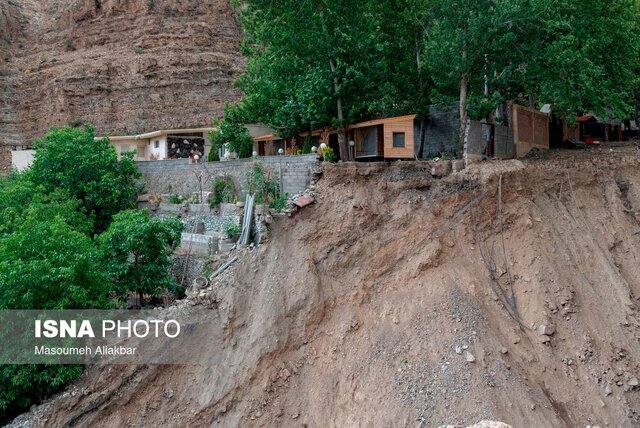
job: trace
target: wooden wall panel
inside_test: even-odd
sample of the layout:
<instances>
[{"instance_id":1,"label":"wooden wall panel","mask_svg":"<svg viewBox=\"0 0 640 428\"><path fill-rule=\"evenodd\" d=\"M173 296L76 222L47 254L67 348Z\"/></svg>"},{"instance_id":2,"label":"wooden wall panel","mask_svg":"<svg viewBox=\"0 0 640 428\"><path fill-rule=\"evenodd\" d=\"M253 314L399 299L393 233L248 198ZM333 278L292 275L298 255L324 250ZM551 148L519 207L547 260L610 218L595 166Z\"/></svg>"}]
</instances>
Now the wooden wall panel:
<instances>
[{"instance_id":1,"label":"wooden wall panel","mask_svg":"<svg viewBox=\"0 0 640 428\"><path fill-rule=\"evenodd\" d=\"M413 119L408 119L404 121L398 121L384 124L384 157L387 158L404 159L402 158L413 159L414 157L414 124ZM405 147L401 148L393 147L393 132L401 132L405 133Z\"/></svg>"},{"instance_id":2,"label":"wooden wall panel","mask_svg":"<svg viewBox=\"0 0 640 428\"><path fill-rule=\"evenodd\" d=\"M513 126L514 136L514 142L516 149L516 157L524 157L533 147L549 149L549 114L540 112L536 110L513 104L511 118Z\"/></svg>"}]
</instances>

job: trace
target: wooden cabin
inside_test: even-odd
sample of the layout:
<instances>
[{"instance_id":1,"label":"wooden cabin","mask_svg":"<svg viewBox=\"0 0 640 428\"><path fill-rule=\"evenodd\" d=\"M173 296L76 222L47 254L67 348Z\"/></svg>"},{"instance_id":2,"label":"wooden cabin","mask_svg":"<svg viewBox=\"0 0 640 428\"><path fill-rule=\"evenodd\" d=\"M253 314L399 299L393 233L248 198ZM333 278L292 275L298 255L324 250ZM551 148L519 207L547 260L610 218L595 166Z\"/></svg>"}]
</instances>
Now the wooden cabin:
<instances>
[{"instance_id":1,"label":"wooden cabin","mask_svg":"<svg viewBox=\"0 0 640 428\"><path fill-rule=\"evenodd\" d=\"M355 160L363 160L380 158L383 159L414 159L414 122L416 115L403 116L374 120L353 124L348 127L349 139L355 142Z\"/></svg>"},{"instance_id":2,"label":"wooden cabin","mask_svg":"<svg viewBox=\"0 0 640 428\"><path fill-rule=\"evenodd\" d=\"M587 143L593 143L615 141L620 141L623 139L621 122L610 121L610 123L601 122L598 118L593 115L586 115L576 118L579 128L581 140Z\"/></svg>"},{"instance_id":3,"label":"wooden cabin","mask_svg":"<svg viewBox=\"0 0 640 428\"><path fill-rule=\"evenodd\" d=\"M414 123L416 115L403 116L366 121L347 126L347 139L354 142L354 146L350 150L351 156L360 161L390 159L414 159L415 132ZM308 132L300 133L297 138L291 140L297 143L287 144L285 140L274 134L270 134L254 137L254 149L260 156L271 155L276 155L279 148L283 148L287 154L296 154L295 148L301 148L305 138L311 136L314 146L319 147L323 142L333 149L335 153L339 158L339 150L337 136L337 127L328 127Z\"/></svg>"}]
</instances>

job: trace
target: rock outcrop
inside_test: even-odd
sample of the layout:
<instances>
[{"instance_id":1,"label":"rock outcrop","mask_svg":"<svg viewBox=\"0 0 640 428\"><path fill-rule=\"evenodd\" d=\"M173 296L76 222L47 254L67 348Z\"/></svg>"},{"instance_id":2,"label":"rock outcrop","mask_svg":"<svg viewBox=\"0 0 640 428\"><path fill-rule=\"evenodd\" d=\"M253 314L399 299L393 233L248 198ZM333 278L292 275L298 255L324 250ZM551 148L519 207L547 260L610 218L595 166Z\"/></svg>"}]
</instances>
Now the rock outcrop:
<instances>
[{"instance_id":1,"label":"rock outcrop","mask_svg":"<svg viewBox=\"0 0 640 428\"><path fill-rule=\"evenodd\" d=\"M158 129L209 126L212 117L221 116L225 102L239 99L240 93L231 83L245 67L239 45L243 33L227 0L7 0L0 3L0 143L11 145L30 145L35 137L43 134L51 127L86 122L94 125L98 134L122 135Z\"/></svg>"}]
</instances>

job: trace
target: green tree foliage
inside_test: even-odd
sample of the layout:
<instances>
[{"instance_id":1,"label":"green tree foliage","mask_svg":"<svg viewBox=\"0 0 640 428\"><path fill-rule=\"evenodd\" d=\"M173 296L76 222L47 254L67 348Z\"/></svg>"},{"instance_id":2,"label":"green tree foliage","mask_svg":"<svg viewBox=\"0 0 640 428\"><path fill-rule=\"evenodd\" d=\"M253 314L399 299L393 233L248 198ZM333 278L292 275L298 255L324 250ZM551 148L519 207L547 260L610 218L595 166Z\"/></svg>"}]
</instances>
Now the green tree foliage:
<instances>
[{"instance_id":1,"label":"green tree foliage","mask_svg":"<svg viewBox=\"0 0 640 428\"><path fill-rule=\"evenodd\" d=\"M83 367L79 365L44 365L27 364L23 365L0 365L0 382L2 386L0 390L0 423L4 423L45 398L63 389L67 385L79 377L83 371Z\"/></svg>"},{"instance_id":2,"label":"green tree foliage","mask_svg":"<svg viewBox=\"0 0 640 428\"><path fill-rule=\"evenodd\" d=\"M213 121L213 126L217 129L208 133L212 146L209 156L209 160L214 161L219 160L219 151L223 146L229 151L237 153L238 158L246 158L251 157L253 149L253 140L247 129L237 106L228 104L225 108L225 114L223 119Z\"/></svg>"},{"instance_id":3,"label":"green tree foliage","mask_svg":"<svg viewBox=\"0 0 640 428\"><path fill-rule=\"evenodd\" d=\"M85 215L81 202L73 198L63 189L56 189L50 193L46 193L44 186L36 186L23 174L15 174L8 178L0 181L0 236L11 234L19 228L58 217L73 229L89 236L93 229L93 222Z\"/></svg>"},{"instance_id":4,"label":"green tree foliage","mask_svg":"<svg viewBox=\"0 0 640 428\"><path fill-rule=\"evenodd\" d=\"M24 173L14 173L0 181L0 309L94 309L114 307L113 293L123 293L128 280L131 289L137 292L136 283L144 291L170 284L167 272L170 250L180 236L181 224L176 220L160 225L145 214L123 212L119 223L101 235L105 244L98 248L92 237L109 223L113 215L122 209L135 205L135 178L139 175L130 156L119 161L114 150L105 139L95 141L91 127L80 129L54 129L39 141L34 165ZM0 422L4 422L48 395L61 389L82 372L82 366L44 365L5 365L0 367ZM109 250L113 250L113 259L108 258Z\"/></svg>"},{"instance_id":5,"label":"green tree foliage","mask_svg":"<svg viewBox=\"0 0 640 428\"><path fill-rule=\"evenodd\" d=\"M134 180L140 176L131 154L125 154L119 161L115 150L106 138L95 140L92 126L82 128L54 128L41 139L37 140L34 146L36 150L34 163L28 171L26 176L37 186L42 186L47 193L60 189L67 191L69 195L81 202L87 213L95 219L95 230L99 232L105 230L114 214L121 210L135 207L137 188Z\"/></svg>"},{"instance_id":6,"label":"green tree foliage","mask_svg":"<svg viewBox=\"0 0 640 428\"><path fill-rule=\"evenodd\" d=\"M373 117L413 113L426 118L429 104L459 103L463 126L467 117L478 118L490 116L496 105L507 100L538 106L542 103L552 103L554 112L569 119L582 112L592 111L604 117L624 117L630 112L633 92L640 93L638 80L640 17L637 0L592 0L585 2L565 0L404 0L347 2L342 0L311 2L251 0L237 3L245 33L244 51L248 56L247 71L237 82L245 94L242 105L245 120L267 123L285 137L326 125L339 125ZM344 135L339 132L341 152L344 148Z\"/></svg>"},{"instance_id":7,"label":"green tree foliage","mask_svg":"<svg viewBox=\"0 0 640 428\"><path fill-rule=\"evenodd\" d=\"M631 89L637 80L636 69L639 57L639 6L636 0L592 0L585 2L539 0L532 1L525 16L522 10L512 12L520 20L512 22L510 31L522 41L520 50L513 50L514 58L499 71L516 83L514 87L531 99L553 104L555 113L570 117L588 111L593 111L603 117L625 117L631 110ZM518 98L514 90L505 92L511 98ZM539 25L540 20L546 25ZM520 64L517 68L512 64Z\"/></svg>"},{"instance_id":8,"label":"green tree foliage","mask_svg":"<svg viewBox=\"0 0 640 428\"><path fill-rule=\"evenodd\" d=\"M40 194L34 197L25 210L24 218L11 213L11 225L3 230L4 235L0 240L0 309L61 309L104 308L110 306L108 278L103 273L97 250L89 237L75 228L68 222L77 216L72 208L78 204L72 200L68 203L58 201L46 203L48 197ZM82 373L82 366L48 365L2 365L0 371L0 422L5 421L47 396L61 389ZM90 223L80 221L81 228L87 228ZM14 211L14 208L6 208L3 212ZM19 191L12 196L18 197ZM7 190L3 182L3 191Z\"/></svg>"},{"instance_id":9,"label":"green tree foliage","mask_svg":"<svg viewBox=\"0 0 640 428\"><path fill-rule=\"evenodd\" d=\"M569 120L582 112L592 111L604 117L625 117L630 111L632 89L637 79L636 71L639 54L638 24L639 20L638 3L634 0L626 0L575 2L567 0L529 0L525 2L513 0L432 0L430 7L430 25L426 42L429 68L437 88L433 99L459 99L461 116L464 120L470 112L473 119L488 115L496 104L510 99L534 107L539 103L551 103L555 113ZM464 131L463 119L461 136Z\"/></svg>"},{"instance_id":10,"label":"green tree foliage","mask_svg":"<svg viewBox=\"0 0 640 428\"><path fill-rule=\"evenodd\" d=\"M108 230L101 234L97 239L102 256L103 264L114 284L114 291L121 296L125 296L129 292L139 293L141 303L145 294L158 297L163 290L168 289L175 291L177 286L168 271L171 264L170 257L180 240L183 227L178 219L164 220L151 219L147 210L128 210L116 214Z\"/></svg>"},{"instance_id":11,"label":"green tree foliage","mask_svg":"<svg viewBox=\"0 0 640 428\"><path fill-rule=\"evenodd\" d=\"M386 4L374 1L347 2L343 1L300 2L291 0L276 2L261 0L238 2L246 39L242 47L249 56L246 74L238 80L239 86L246 94L243 104L252 120L267 123L285 136L317 126L330 124L338 126L341 157L346 158L347 149L344 125L391 106L397 112L407 103L394 103L385 95L404 86L396 84L402 65L397 62L397 53L394 49L408 44L392 39L409 34L396 31L400 25L384 26L384 17L391 18ZM412 79L411 69L405 69L404 79ZM411 45L415 44L414 34L411 34ZM384 30L388 30L393 33L389 36Z\"/></svg>"},{"instance_id":12,"label":"green tree foliage","mask_svg":"<svg viewBox=\"0 0 640 428\"><path fill-rule=\"evenodd\" d=\"M109 290L108 279L102 272L99 256L89 236L75 230L59 214L52 218L22 223L9 235L0 240L0 309L75 309L105 307Z\"/></svg>"}]
</instances>

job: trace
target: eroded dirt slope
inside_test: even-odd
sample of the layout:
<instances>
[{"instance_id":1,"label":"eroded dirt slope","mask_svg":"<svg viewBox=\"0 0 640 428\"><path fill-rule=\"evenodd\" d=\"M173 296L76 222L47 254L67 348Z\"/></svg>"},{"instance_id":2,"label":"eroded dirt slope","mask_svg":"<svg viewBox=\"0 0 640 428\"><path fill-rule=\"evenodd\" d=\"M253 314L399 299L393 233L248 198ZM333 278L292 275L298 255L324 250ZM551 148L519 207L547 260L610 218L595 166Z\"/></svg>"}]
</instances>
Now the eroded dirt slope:
<instances>
[{"instance_id":1,"label":"eroded dirt slope","mask_svg":"<svg viewBox=\"0 0 640 428\"><path fill-rule=\"evenodd\" d=\"M280 219L272 225L270 242L245 256L217 281L206 302L220 326L196 352L209 356L210 366L98 367L90 368L69 394L53 401L39 419L40 426L344 426L407 427L473 423L483 419L501 420L514 426L637 426L640 422L638 297L640 293L640 165L635 147L628 146L591 152L558 152L539 159L485 163L439 181L431 178L424 163L328 165L318 185L319 201L292 219Z\"/></svg>"}]
</instances>

